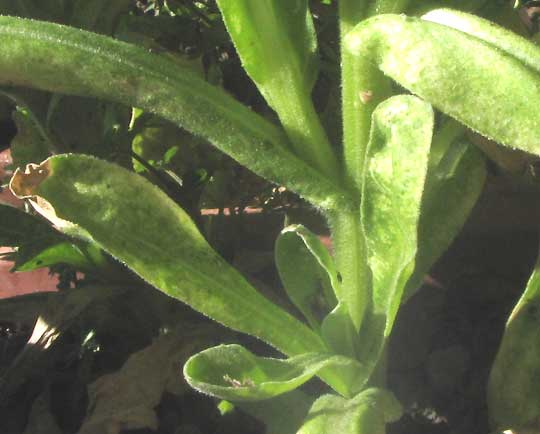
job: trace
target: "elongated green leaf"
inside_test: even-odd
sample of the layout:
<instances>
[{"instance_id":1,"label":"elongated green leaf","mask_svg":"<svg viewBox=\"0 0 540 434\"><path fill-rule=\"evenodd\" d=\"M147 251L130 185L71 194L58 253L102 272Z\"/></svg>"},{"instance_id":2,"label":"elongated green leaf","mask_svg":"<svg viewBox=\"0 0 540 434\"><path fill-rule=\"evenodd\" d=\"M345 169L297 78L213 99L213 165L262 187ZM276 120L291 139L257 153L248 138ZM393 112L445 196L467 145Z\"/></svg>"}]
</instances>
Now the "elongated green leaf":
<instances>
[{"instance_id":1,"label":"elongated green leaf","mask_svg":"<svg viewBox=\"0 0 540 434\"><path fill-rule=\"evenodd\" d=\"M362 200L362 225L366 239L368 263L373 275L371 317L366 320L360 337L362 356L371 362L378 359L386 338L389 334L402 298L404 287L413 270L417 247L417 237L420 208L427 170L433 127L433 112L430 105L413 96L395 96L379 105L373 115L371 138L367 151Z\"/></svg>"},{"instance_id":2,"label":"elongated green leaf","mask_svg":"<svg viewBox=\"0 0 540 434\"><path fill-rule=\"evenodd\" d=\"M248 0L217 0L228 31L234 42L246 71L255 82L272 107L276 105L274 101L283 98L280 94L287 94L299 87L310 93L318 74L317 42L314 27L308 8L308 0L261 0L255 3Z\"/></svg>"},{"instance_id":3,"label":"elongated green leaf","mask_svg":"<svg viewBox=\"0 0 540 434\"><path fill-rule=\"evenodd\" d=\"M464 141L460 141L452 144L437 166L428 170L424 195L421 206L422 212L420 216L418 234L418 251L415 262L415 269L406 286L404 298L410 297L420 286L424 276L439 257L447 248L461 229L477 200L483 188L486 175L485 162L479 150Z\"/></svg>"},{"instance_id":4,"label":"elongated green leaf","mask_svg":"<svg viewBox=\"0 0 540 434\"><path fill-rule=\"evenodd\" d=\"M505 332L493 365L488 382L487 399L490 422L494 429L520 432L524 428L529 428L533 432L537 432L540 428L540 390L536 381L540 375L540 306L540 267L537 263L523 294L513 310L507 322Z\"/></svg>"},{"instance_id":5,"label":"elongated green leaf","mask_svg":"<svg viewBox=\"0 0 540 434\"><path fill-rule=\"evenodd\" d=\"M18 260L14 271L28 271L51 266L57 264L68 264L80 270L93 270L97 265L75 244L68 242L62 242L46 248L34 256L22 262Z\"/></svg>"},{"instance_id":6,"label":"elongated green leaf","mask_svg":"<svg viewBox=\"0 0 540 434\"><path fill-rule=\"evenodd\" d=\"M307 0L259 0L255 3L251 0L219 0L218 3L228 31L233 40L244 67L272 108L277 112L297 154L317 168L330 175L338 175L337 163L325 133L315 112L311 98L311 92L318 73L317 42L314 28Z\"/></svg>"},{"instance_id":7,"label":"elongated green leaf","mask_svg":"<svg viewBox=\"0 0 540 434\"><path fill-rule=\"evenodd\" d=\"M28 166L26 173L18 170L11 181L11 189L20 196L37 196L34 201L45 215L64 230L75 224L82 229L105 250L123 262L151 284L171 296L179 299L212 318L232 328L258 337L290 355L300 354L309 351L324 351L324 343L304 325L263 297L237 272L210 248L186 213L163 193L145 179L118 166L91 157L79 155L61 155L50 158L39 166Z\"/></svg>"},{"instance_id":8,"label":"elongated green leaf","mask_svg":"<svg viewBox=\"0 0 540 434\"><path fill-rule=\"evenodd\" d=\"M313 329L318 329L322 320L336 304L336 299L332 289L338 286L337 274L333 260L321 241L303 225L293 225L284 229L276 241L275 248L275 258L277 267L281 280L290 299L305 317Z\"/></svg>"},{"instance_id":9,"label":"elongated green leaf","mask_svg":"<svg viewBox=\"0 0 540 434\"><path fill-rule=\"evenodd\" d=\"M148 52L144 49L103 36L54 24L0 16L0 84L26 86L55 92L99 98L141 108L159 115L208 140L217 147L259 175L288 187L321 208L350 207L353 202L336 181L325 178L287 150L288 142L283 132L217 88L210 85L190 70L164 57Z\"/></svg>"},{"instance_id":10,"label":"elongated green leaf","mask_svg":"<svg viewBox=\"0 0 540 434\"><path fill-rule=\"evenodd\" d=\"M365 390L353 398L349 400L333 395L324 395L315 402L309 412L305 423L297 434L326 434L330 433L351 434L384 434L386 423L395 421L401 417L402 411L401 406L394 396L386 390L373 388Z\"/></svg>"},{"instance_id":11,"label":"elongated green leaf","mask_svg":"<svg viewBox=\"0 0 540 434\"><path fill-rule=\"evenodd\" d=\"M447 26L420 19L393 15L384 15L367 20L356 27L347 38L347 49L356 55L369 58L386 74L403 86L426 100L445 113L485 136L505 145L532 153L540 153L540 147L535 129L537 123L535 115L536 102L540 96L540 77L536 62L540 57L540 51L525 42L516 43L517 37L492 24L489 33L492 37L487 41ZM528 61L523 61L526 56L532 56Z\"/></svg>"},{"instance_id":12,"label":"elongated green leaf","mask_svg":"<svg viewBox=\"0 0 540 434\"><path fill-rule=\"evenodd\" d=\"M201 352L190 358L184 366L184 375L189 384L194 388L202 392L231 401L253 401L269 399L291 391L302 385L324 368L341 369L354 364L359 370L359 365L356 360L327 353L307 353L287 359L281 359L257 357L238 344L217 346ZM347 387L341 391L346 393Z\"/></svg>"}]
</instances>

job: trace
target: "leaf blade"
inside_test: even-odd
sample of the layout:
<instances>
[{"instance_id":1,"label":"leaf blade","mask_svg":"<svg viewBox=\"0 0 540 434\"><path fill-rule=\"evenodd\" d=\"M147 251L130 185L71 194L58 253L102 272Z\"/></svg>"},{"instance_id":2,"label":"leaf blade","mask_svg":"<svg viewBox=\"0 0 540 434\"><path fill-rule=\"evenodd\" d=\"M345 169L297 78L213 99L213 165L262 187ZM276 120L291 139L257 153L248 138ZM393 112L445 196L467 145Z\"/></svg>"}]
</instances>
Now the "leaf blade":
<instances>
[{"instance_id":1,"label":"leaf blade","mask_svg":"<svg viewBox=\"0 0 540 434\"><path fill-rule=\"evenodd\" d=\"M190 70L164 57L148 52L141 48L100 35L55 24L10 17L0 17L0 84L26 86L49 91L98 98L141 108L161 116L208 140L214 145L259 175L288 187L324 209L338 206L349 207L351 202L346 191L301 160L287 149L288 141L282 131L229 96L222 90L210 85ZM85 61L91 56L92 62Z\"/></svg>"},{"instance_id":2,"label":"leaf blade","mask_svg":"<svg viewBox=\"0 0 540 434\"><path fill-rule=\"evenodd\" d=\"M281 359L258 357L239 345L233 344L213 347L197 354L189 359L184 366L184 375L189 384L194 388L202 392L230 401L256 401L270 399L292 391L310 379L325 368L358 365L357 361L348 358L327 353L307 353L288 359Z\"/></svg>"},{"instance_id":3,"label":"leaf blade","mask_svg":"<svg viewBox=\"0 0 540 434\"><path fill-rule=\"evenodd\" d=\"M347 49L355 55L366 56L387 75L412 92L421 97L443 112L485 136L507 146L538 154L540 150L534 129L536 124L534 114L535 102L540 95L540 83L537 71L521 60L483 40L447 26L415 18L393 15L382 15L365 21L357 26L348 36ZM492 32L501 38L498 43L506 37L498 26L492 25ZM462 80L465 75L468 79Z\"/></svg>"},{"instance_id":4,"label":"leaf blade","mask_svg":"<svg viewBox=\"0 0 540 434\"><path fill-rule=\"evenodd\" d=\"M10 185L17 195L36 197L49 203L49 210L40 207L47 217L56 221L61 229L72 228L75 222L103 249L126 264L144 279L167 294L184 302L208 316L234 329L259 337L287 354L299 354L309 349L324 350L322 340L304 325L262 296L235 270L211 249L186 213L161 191L143 178L120 167L88 156L76 155L59 155L46 160L42 165L29 169L30 173L16 172ZM295 330L295 337L283 336L282 329Z\"/></svg>"},{"instance_id":5,"label":"leaf blade","mask_svg":"<svg viewBox=\"0 0 540 434\"><path fill-rule=\"evenodd\" d=\"M362 199L362 226L366 239L368 263L372 273L372 296L368 319L364 323L360 335L363 353L362 358L367 358L369 364L376 362L393 325L406 283L412 272L417 251L417 234L421 202L427 170L434 120L434 115L430 105L413 96L403 96L391 97L378 106L373 115L371 135L366 158Z\"/></svg>"}]
</instances>

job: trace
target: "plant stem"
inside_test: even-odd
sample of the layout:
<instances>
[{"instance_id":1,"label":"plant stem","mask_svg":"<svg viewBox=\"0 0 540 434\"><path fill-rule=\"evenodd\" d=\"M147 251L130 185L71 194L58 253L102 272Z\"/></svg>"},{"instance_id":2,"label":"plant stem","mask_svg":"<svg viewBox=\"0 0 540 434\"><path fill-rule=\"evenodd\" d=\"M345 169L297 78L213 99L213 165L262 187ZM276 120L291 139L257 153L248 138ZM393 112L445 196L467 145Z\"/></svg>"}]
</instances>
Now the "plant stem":
<instances>
[{"instance_id":1,"label":"plant stem","mask_svg":"<svg viewBox=\"0 0 540 434\"><path fill-rule=\"evenodd\" d=\"M341 210L329 217L332 234L334 255L341 285L336 294L339 300L343 300L347 307L356 330L360 329L370 294L370 271L367 265L365 240L361 228L359 211L351 212Z\"/></svg>"},{"instance_id":2,"label":"plant stem","mask_svg":"<svg viewBox=\"0 0 540 434\"><path fill-rule=\"evenodd\" d=\"M316 112L310 95L308 91L299 90L292 95L288 93L279 99L273 98L282 124L290 140L294 153L323 174L333 179L338 179L340 170L337 158L326 133Z\"/></svg>"},{"instance_id":3,"label":"plant stem","mask_svg":"<svg viewBox=\"0 0 540 434\"><path fill-rule=\"evenodd\" d=\"M339 7L340 20L342 85L343 135L343 155L345 167L345 175L348 185L355 187L360 192L366 145L368 141L371 121L371 115L377 104L390 94L390 82L377 69L364 59L352 55L344 50L344 38L365 16L365 2L354 0L340 0Z\"/></svg>"}]
</instances>

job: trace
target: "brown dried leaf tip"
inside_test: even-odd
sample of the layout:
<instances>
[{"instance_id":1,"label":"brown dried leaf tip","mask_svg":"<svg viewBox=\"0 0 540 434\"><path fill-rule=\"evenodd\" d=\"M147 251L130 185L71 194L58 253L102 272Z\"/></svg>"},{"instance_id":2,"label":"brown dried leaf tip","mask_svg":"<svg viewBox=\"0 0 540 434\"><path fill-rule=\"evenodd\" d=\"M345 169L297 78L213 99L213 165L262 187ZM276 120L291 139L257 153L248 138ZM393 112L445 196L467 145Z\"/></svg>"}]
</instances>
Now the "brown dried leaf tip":
<instances>
[{"instance_id":1,"label":"brown dried leaf tip","mask_svg":"<svg viewBox=\"0 0 540 434\"><path fill-rule=\"evenodd\" d=\"M49 175L51 171L49 159L38 165L36 164L28 164L23 172L20 168L16 170L9 184L10 188L14 195L21 199L27 198L35 195L35 190Z\"/></svg>"}]
</instances>

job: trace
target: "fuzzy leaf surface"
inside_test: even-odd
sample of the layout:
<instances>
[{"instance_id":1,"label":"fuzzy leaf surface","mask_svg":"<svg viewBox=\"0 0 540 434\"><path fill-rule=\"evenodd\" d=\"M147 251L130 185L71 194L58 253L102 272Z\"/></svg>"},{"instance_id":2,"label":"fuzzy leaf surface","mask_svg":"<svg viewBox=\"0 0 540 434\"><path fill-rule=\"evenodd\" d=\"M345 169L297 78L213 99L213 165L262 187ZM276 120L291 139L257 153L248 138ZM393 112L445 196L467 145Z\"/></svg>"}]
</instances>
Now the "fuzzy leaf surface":
<instances>
[{"instance_id":1,"label":"fuzzy leaf surface","mask_svg":"<svg viewBox=\"0 0 540 434\"><path fill-rule=\"evenodd\" d=\"M366 239L368 263L372 273L372 297L371 308L360 337L362 357L369 360L368 365L377 359L390 332L401 301L405 285L414 268L414 262L417 251L417 237L420 209L428 166L434 119L433 111L430 105L413 96L395 96L378 105L373 115L371 135L367 150L362 199L362 225Z\"/></svg>"},{"instance_id":2,"label":"fuzzy leaf surface","mask_svg":"<svg viewBox=\"0 0 540 434\"><path fill-rule=\"evenodd\" d=\"M169 295L182 301L208 316L236 330L259 337L287 354L293 355L311 351L324 351L324 343L304 325L261 295L235 270L231 267L209 246L187 214L163 192L145 179L114 164L83 155L61 155L50 158L39 166L28 166L26 174L18 170L11 181L11 189L20 196L32 197L37 209L64 230L73 231L73 227L80 228L103 249L124 263L152 285ZM291 333L284 334L280 331L287 330Z\"/></svg>"},{"instance_id":3,"label":"fuzzy leaf surface","mask_svg":"<svg viewBox=\"0 0 540 434\"><path fill-rule=\"evenodd\" d=\"M276 99L282 99L284 94L295 92L299 89L310 92L316 80L318 71L317 44L316 36L307 0L260 0L256 2L249 0L217 0L229 33L235 44L244 68L257 85L271 106L276 106Z\"/></svg>"},{"instance_id":4,"label":"fuzzy leaf surface","mask_svg":"<svg viewBox=\"0 0 540 434\"><path fill-rule=\"evenodd\" d=\"M371 388L365 390L350 400L334 395L324 395L315 401L307 416L305 423L297 434L325 434L329 433L352 434L384 434L386 423L395 421L400 417L402 412L401 405L391 393L382 389Z\"/></svg>"},{"instance_id":5,"label":"fuzzy leaf surface","mask_svg":"<svg viewBox=\"0 0 540 434\"><path fill-rule=\"evenodd\" d=\"M347 37L346 49L355 55L367 57L383 72L404 87L424 99L443 112L483 135L504 145L535 154L540 153L540 147L536 132L537 119L534 115L540 94L540 49L526 41L493 24L489 24L476 20L478 27L470 31L476 36L448 26L416 18L394 15L381 15L365 21L357 26Z\"/></svg>"},{"instance_id":6,"label":"fuzzy leaf surface","mask_svg":"<svg viewBox=\"0 0 540 434\"><path fill-rule=\"evenodd\" d=\"M334 262L329 253L317 236L301 225L292 225L283 230L276 241L275 248L275 260L281 280L287 293L293 304L297 307L307 320L312 328L319 329L322 318L337 304L332 288L337 288L337 273Z\"/></svg>"},{"instance_id":7,"label":"fuzzy leaf surface","mask_svg":"<svg viewBox=\"0 0 540 434\"><path fill-rule=\"evenodd\" d=\"M230 401L255 401L269 399L292 391L306 382L324 368L330 367L341 369L351 365L358 367L358 361L351 359L326 353L306 353L287 359L280 359L260 357L254 355L240 345L222 345L208 349L197 354L189 359L184 366L184 375L189 384L194 388L204 393Z\"/></svg>"},{"instance_id":8,"label":"fuzzy leaf surface","mask_svg":"<svg viewBox=\"0 0 540 434\"><path fill-rule=\"evenodd\" d=\"M32 21L13 17L0 17L0 84L30 87L59 93L98 98L140 108L160 116L205 139L262 177L286 186L322 208L349 207L354 203L336 181L323 176L288 150L288 140L283 131L245 107L220 89L209 84L189 68L158 54L100 35L56 24Z\"/></svg>"}]
</instances>

